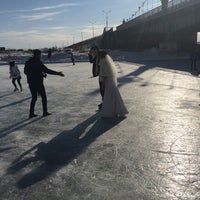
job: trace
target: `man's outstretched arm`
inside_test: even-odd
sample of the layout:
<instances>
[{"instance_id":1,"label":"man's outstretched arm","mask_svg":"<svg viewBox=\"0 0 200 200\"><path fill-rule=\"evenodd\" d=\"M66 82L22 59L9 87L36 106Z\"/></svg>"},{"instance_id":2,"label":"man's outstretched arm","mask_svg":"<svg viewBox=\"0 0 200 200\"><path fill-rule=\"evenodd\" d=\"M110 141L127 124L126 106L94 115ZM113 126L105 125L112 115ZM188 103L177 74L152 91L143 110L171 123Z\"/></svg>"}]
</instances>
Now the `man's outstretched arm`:
<instances>
[{"instance_id":1,"label":"man's outstretched arm","mask_svg":"<svg viewBox=\"0 0 200 200\"><path fill-rule=\"evenodd\" d=\"M56 75L63 76L65 75L61 72L58 72L50 69L48 68L43 64L42 65L43 72L48 73L46 74Z\"/></svg>"}]
</instances>

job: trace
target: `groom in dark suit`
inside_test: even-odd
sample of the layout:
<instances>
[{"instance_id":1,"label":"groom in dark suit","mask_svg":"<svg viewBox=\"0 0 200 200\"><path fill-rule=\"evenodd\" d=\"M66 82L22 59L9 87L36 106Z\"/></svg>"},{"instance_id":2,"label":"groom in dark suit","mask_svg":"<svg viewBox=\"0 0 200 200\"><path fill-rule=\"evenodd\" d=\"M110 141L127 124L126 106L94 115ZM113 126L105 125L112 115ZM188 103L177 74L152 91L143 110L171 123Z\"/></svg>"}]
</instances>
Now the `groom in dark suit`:
<instances>
[{"instance_id":1,"label":"groom in dark suit","mask_svg":"<svg viewBox=\"0 0 200 200\"><path fill-rule=\"evenodd\" d=\"M90 64L91 63L93 64L92 71L93 77L95 77L99 75L100 68L99 64L99 60L98 56L99 52L99 48L96 46L95 46L91 47L91 48L88 55L89 57ZM100 93L102 97L102 101L103 100L104 94L104 87L102 83L102 81L101 83L99 79L99 83ZM102 103L98 105L99 109L100 110L101 110L102 104Z\"/></svg>"}]
</instances>

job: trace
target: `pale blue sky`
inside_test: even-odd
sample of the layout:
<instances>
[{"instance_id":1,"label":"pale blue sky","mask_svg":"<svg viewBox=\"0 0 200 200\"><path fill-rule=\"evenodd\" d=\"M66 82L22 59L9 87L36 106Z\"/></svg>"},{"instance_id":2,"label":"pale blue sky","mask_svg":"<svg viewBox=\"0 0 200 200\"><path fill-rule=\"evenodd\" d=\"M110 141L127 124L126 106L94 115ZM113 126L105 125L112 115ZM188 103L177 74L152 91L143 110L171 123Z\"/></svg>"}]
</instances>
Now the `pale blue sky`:
<instances>
[{"instance_id":1,"label":"pale blue sky","mask_svg":"<svg viewBox=\"0 0 200 200\"><path fill-rule=\"evenodd\" d=\"M105 25L105 15L101 10L107 11L112 10L109 14L109 26L118 26L124 18L129 18L145 0L0 0L0 46L4 46L7 48L34 48L49 47L57 45L59 47L68 45L74 42L77 42L87 38L92 37L92 23L94 23L94 31L95 35L101 34ZM148 0L150 4L156 4L160 2L160 0Z\"/></svg>"}]
</instances>

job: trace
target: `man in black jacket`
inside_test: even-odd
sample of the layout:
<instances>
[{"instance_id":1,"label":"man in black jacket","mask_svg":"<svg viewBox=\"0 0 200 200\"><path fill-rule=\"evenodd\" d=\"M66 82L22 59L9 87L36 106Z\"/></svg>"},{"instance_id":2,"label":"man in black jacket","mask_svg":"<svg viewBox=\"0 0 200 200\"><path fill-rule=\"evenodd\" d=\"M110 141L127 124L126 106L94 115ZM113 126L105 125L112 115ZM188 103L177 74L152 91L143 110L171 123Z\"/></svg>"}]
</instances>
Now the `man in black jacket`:
<instances>
[{"instance_id":1,"label":"man in black jacket","mask_svg":"<svg viewBox=\"0 0 200 200\"><path fill-rule=\"evenodd\" d=\"M61 72L54 71L47 68L41 61L41 51L37 49L32 53L34 53L33 57L25 63L24 72L26 74L27 78L27 82L28 82L32 97L30 108L29 118L32 118L37 116L34 112L35 104L37 100L37 95L38 93L41 97L42 98L43 114L44 117L50 115L50 114L47 109L47 99L45 89L43 82L44 76L45 78L47 73L48 74L63 76L65 75Z\"/></svg>"},{"instance_id":2,"label":"man in black jacket","mask_svg":"<svg viewBox=\"0 0 200 200\"><path fill-rule=\"evenodd\" d=\"M91 63L93 64L92 69L92 73L93 77L94 77L98 76L99 72L98 57L99 48L97 46L93 46L93 48L92 46L88 54L90 63Z\"/></svg>"}]
</instances>

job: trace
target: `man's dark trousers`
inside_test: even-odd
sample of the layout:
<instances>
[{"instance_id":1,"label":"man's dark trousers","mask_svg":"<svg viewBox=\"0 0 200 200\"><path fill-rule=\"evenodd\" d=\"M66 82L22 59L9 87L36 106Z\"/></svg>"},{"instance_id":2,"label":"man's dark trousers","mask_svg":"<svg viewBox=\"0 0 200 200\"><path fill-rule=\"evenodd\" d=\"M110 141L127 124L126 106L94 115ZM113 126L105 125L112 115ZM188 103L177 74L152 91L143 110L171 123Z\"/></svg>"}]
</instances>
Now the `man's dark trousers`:
<instances>
[{"instance_id":1,"label":"man's dark trousers","mask_svg":"<svg viewBox=\"0 0 200 200\"><path fill-rule=\"evenodd\" d=\"M43 114L47 113L47 98L45 88L43 84L37 85L33 84L29 84L29 87L31 92L32 98L30 106L30 116L34 114L34 110L37 99L37 95L39 94L40 95L42 99L43 113Z\"/></svg>"}]
</instances>

